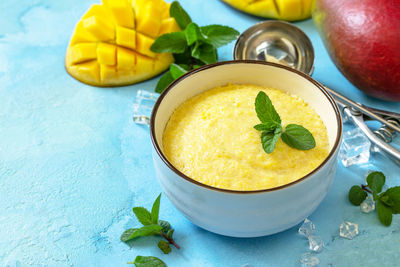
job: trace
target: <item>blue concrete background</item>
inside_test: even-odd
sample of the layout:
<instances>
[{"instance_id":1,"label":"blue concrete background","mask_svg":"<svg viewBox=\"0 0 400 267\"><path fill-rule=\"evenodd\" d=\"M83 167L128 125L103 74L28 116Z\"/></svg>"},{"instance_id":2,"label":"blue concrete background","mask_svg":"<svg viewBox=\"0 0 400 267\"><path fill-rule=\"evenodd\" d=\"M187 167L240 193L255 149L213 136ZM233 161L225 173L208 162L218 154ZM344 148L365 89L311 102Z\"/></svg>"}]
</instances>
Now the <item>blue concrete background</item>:
<instances>
[{"instance_id":1,"label":"blue concrete background","mask_svg":"<svg viewBox=\"0 0 400 267\"><path fill-rule=\"evenodd\" d=\"M53 1L47 0L6 0L0 2L0 266L124 266L138 255L152 255L160 257L170 266L241 266L246 263L255 266L296 266L298 258L308 250L307 240L297 234L297 227L269 237L242 239L219 236L196 227L187 220L163 196L161 206L161 218L170 221L176 231L175 238L182 248L164 256L156 246L159 237L138 239L131 248L119 241L119 237L124 229L139 225L130 209L137 205L149 207L161 190L156 180L151 158L151 145L148 128L132 124L132 104L138 89L152 91L158 78L132 86L105 89L88 86L73 79L64 71L64 54L74 25L94 1L86 0ZM374 155L369 165L345 168L339 163L337 176L329 194L311 218L326 244L325 250L318 255L322 266L396 266L400 260L400 215L395 216L391 227L382 227L375 214L362 214L359 208L349 204L345 196L351 185L360 182L368 169L383 170L387 176L389 185L400 185L399 167L379 155ZM349 97L368 105L400 112L400 103L382 102L364 95L350 84L337 70L329 58L312 23L311 20L295 23L306 32L315 46L316 57L314 78ZM217 23L233 26L241 32L261 19L240 13L217 0L181 0L182 4L196 22L202 25ZM339 238L339 225L344 219L360 224L360 235L353 240ZM219 50L220 60L231 60L233 43Z\"/></svg>"}]
</instances>

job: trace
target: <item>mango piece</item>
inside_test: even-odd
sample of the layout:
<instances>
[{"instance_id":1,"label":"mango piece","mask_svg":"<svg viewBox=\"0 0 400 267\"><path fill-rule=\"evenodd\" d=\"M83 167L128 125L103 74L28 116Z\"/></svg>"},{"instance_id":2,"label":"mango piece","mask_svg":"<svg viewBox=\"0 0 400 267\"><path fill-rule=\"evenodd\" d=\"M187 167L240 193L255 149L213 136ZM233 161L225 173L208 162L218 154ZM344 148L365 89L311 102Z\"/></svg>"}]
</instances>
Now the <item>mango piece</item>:
<instances>
[{"instance_id":1,"label":"mango piece","mask_svg":"<svg viewBox=\"0 0 400 267\"><path fill-rule=\"evenodd\" d=\"M69 69L69 73L77 79L86 83L92 84L96 84L100 82L100 68L98 62L95 60L91 61L90 61L74 65L72 65Z\"/></svg>"},{"instance_id":2,"label":"mango piece","mask_svg":"<svg viewBox=\"0 0 400 267\"><path fill-rule=\"evenodd\" d=\"M96 51L97 47L97 43L80 43L71 47L69 56L71 64L75 64L90 60L96 59L97 55Z\"/></svg>"},{"instance_id":3,"label":"mango piece","mask_svg":"<svg viewBox=\"0 0 400 267\"><path fill-rule=\"evenodd\" d=\"M297 18L301 17L302 9L302 4L301 0L275 0L278 5L281 16L282 19L292 21L290 20L294 20Z\"/></svg>"},{"instance_id":4,"label":"mango piece","mask_svg":"<svg viewBox=\"0 0 400 267\"><path fill-rule=\"evenodd\" d=\"M97 57L100 64L114 66L112 65L116 65L116 52L117 48L115 45L104 43L100 43L97 47Z\"/></svg>"},{"instance_id":5,"label":"mango piece","mask_svg":"<svg viewBox=\"0 0 400 267\"><path fill-rule=\"evenodd\" d=\"M119 47L117 49L117 68L120 69L134 69L136 62L136 53L131 50L125 48Z\"/></svg>"},{"instance_id":6,"label":"mango piece","mask_svg":"<svg viewBox=\"0 0 400 267\"><path fill-rule=\"evenodd\" d=\"M84 19L83 22L83 27L100 41L104 41L111 40L115 39L115 30L113 25L109 25L105 20L97 16L91 16L89 17Z\"/></svg>"},{"instance_id":7,"label":"mango piece","mask_svg":"<svg viewBox=\"0 0 400 267\"><path fill-rule=\"evenodd\" d=\"M67 50L65 61L66 69L70 75L83 82L98 86L116 86L136 83L155 76L167 69L174 59L170 53L156 54L149 49L159 35L180 30L174 19L170 17L169 12L170 5L163 0L102 0L102 4L93 4L77 24Z\"/></svg>"},{"instance_id":8,"label":"mango piece","mask_svg":"<svg viewBox=\"0 0 400 267\"><path fill-rule=\"evenodd\" d=\"M148 36L155 37L158 35L161 25L161 13L158 7L151 1L150 1L145 4L147 5L142 8L144 12L142 12L138 15L137 16L137 31L144 33L146 33Z\"/></svg>"},{"instance_id":9,"label":"mango piece","mask_svg":"<svg viewBox=\"0 0 400 267\"><path fill-rule=\"evenodd\" d=\"M113 78L113 77L117 76L117 68L114 66L100 65L100 76L101 82L105 82Z\"/></svg>"},{"instance_id":10,"label":"mango piece","mask_svg":"<svg viewBox=\"0 0 400 267\"><path fill-rule=\"evenodd\" d=\"M103 0L103 2L111 12L112 13L117 24L124 27L130 28L134 28L135 26L135 22L134 13L127 0Z\"/></svg>"},{"instance_id":11,"label":"mango piece","mask_svg":"<svg viewBox=\"0 0 400 267\"><path fill-rule=\"evenodd\" d=\"M174 18L168 18L161 21L161 25L159 35L160 35L173 32L179 31L180 29L177 23Z\"/></svg>"},{"instance_id":12,"label":"mango piece","mask_svg":"<svg viewBox=\"0 0 400 267\"><path fill-rule=\"evenodd\" d=\"M279 19L283 20L292 21L296 21L306 19L311 17L312 9L312 4L314 0L222 0L233 7L242 11L250 14L267 18Z\"/></svg>"},{"instance_id":13,"label":"mango piece","mask_svg":"<svg viewBox=\"0 0 400 267\"><path fill-rule=\"evenodd\" d=\"M154 40L149 37L138 32L137 33L137 37L136 42L137 40L136 46L136 50L140 53L147 56L151 57L155 57L155 53L150 50L150 48Z\"/></svg>"},{"instance_id":14,"label":"mango piece","mask_svg":"<svg viewBox=\"0 0 400 267\"><path fill-rule=\"evenodd\" d=\"M117 26L116 29L116 42L117 44L128 48L135 49L136 47L136 34L135 30L123 27Z\"/></svg>"},{"instance_id":15,"label":"mango piece","mask_svg":"<svg viewBox=\"0 0 400 267\"><path fill-rule=\"evenodd\" d=\"M76 26L74 31L74 35L72 37L70 42L70 46L73 45L80 43L92 42L96 42L97 40L97 38L90 33L84 28L83 23L81 20Z\"/></svg>"}]
</instances>

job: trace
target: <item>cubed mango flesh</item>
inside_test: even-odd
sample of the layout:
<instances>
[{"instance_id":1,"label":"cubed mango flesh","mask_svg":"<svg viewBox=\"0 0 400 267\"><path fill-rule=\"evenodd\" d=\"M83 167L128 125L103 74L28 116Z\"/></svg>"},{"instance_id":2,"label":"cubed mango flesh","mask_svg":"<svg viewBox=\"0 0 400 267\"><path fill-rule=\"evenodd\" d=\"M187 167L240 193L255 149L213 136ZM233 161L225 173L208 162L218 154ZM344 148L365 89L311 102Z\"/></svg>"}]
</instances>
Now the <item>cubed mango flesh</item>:
<instances>
[{"instance_id":1,"label":"cubed mango flesh","mask_svg":"<svg viewBox=\"0 0 400 267\"><path fill-rule=\"evenodd\" d=\"M289 21L294 21L303 20L311 17L312 9L312 2L315 0L249 0L222 0L232 6L244 12L254 15L267 18L279 19Z\"/></svg>"},{"instance_id":2,"label":"cubed mango flesh","mask_svg":"<svg viewBox=\"0 0 400 267\"><path fill-rule=\"evenodd\" d=\"M98 86L118 86L136 83L153 77L166 70L174 60L171 54L167 53L158 54L151 51L150 47L159 35L180 30L174 18L170 17L169 11L170 5L162 0L102 0L102 4L96 4L92 5L76 26L67 50L65 62L68 73L79 81Z\"/></svg>"}]
</instances>

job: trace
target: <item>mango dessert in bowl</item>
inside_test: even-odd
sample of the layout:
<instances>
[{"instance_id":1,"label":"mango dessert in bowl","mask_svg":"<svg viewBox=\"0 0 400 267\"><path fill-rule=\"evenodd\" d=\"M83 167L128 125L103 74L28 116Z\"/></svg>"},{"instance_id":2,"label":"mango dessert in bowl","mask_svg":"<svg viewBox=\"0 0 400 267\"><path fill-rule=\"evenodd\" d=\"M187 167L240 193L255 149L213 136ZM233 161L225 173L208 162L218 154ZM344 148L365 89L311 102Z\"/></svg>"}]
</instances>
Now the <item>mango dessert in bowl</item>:
<instances>
[{"instance_id":1,"label":"mango dessert in bowl","mask_svg":"<svg viewBox=\"0 0 400 267\"><path fill-rule=\"evenodd\" d=\"M240 237L253 237L276 233L296 225L313 212L326 195L335 175L337 155L341 138L342 127L340 113L333 99L318 82L304 74L284 66L258 61L230 61L208 65L183 76L168 87L156 103L151 120L151 136L153 144L153 156L157 177L167 197L190 221L207 230L224 235Z\"/></svg>"}]
</instances>

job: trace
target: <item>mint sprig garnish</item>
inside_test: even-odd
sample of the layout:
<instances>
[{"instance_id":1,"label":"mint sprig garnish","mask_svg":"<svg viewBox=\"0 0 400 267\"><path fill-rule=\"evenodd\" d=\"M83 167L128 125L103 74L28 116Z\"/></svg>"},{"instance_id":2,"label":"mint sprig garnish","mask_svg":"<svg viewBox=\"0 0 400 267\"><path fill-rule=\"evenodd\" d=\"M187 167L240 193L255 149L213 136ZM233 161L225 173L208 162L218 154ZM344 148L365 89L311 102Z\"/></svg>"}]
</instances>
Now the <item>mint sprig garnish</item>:
<instances>
[{"instance_id":1,"label":"mint sprig garnish","mask_svg":"<svg viewBox=\"0 0 400 267\"><path fill-rule=\"evenodd\" d=\"M134 261L135 262L128 262L128 264L133 264L137 267L167 267L167 265L160 259L156 257L150 256L137 256Z\"/></svg>"},{"instance_id":2,"label":"mint sprig garnish","mask_svg":"<svg viewBox=\"0 0 400 267\"><path fill-rule=\"evenodd\" d=\"M311 133L307 129L300 125L294 124L289 124L283 129L280 116L275 109L270 99L266 93L260 91L255 100L255 107L256 113L261 122L261 123L254 126L255 129L262 132L261 137L262 146L265 152L269 154L272 153L275 148L277 140L281 137L283 142L284 142L291 147L300 150L309 150L315 147L315 140Z\"/></svg>"},{"instance_id":3,"label":"mint sprig garnish","mask_svg":"<svg viewBox=\"0 0 400 267\"><path fill-rule=\"evenodd\" d=\"M158 244L159 248L166 254L171 251L170 244L174 245L178 249L180 248L178 244L174 241L173 236L174 231L171 226L169 222L163 220L159 220L159 211L160 207L161 193L153 203L152 207L151 212L143 207L134 207L133 212L138 220L143 226L139 228L132 228L125 230L122 234L120 238L122 242L128 242L140 237L157 235L161 235L166 241Z\"/></svg>"},{"instance_id":4,"label":"mint sprig garnish","mask_svg":"<svg viewBox=\"0 0 400 267\"><path fill-rule=\"evenodd\" d=\"M217 48L227 44L236 39L239 34L239 32L232 28L227 26L217 25L199 26L193 22L187 13L176 0L171 4L170 11L170 16L174 18L182 30L177 32L169 33L159 36L154 42L151 47L151 51L158 53L173 53L175 63L171 64L169 71L163 74L156 86L155 91L160 93L172 82L187 72L207 64L215 63L218 59Z\"/></svg>"},{"instance_id":5,"label":"mint sprig garnish","mask_svg":"<svg viewBox=\"0 0 400 267\"><path fill-rule=\"evenodd\" d=\"M378 218L382 224L386 226L390 226L392 221L392 214L400 214L400 186L392 187L383 192L382 191L386 179L384 173L376 171L370 173L367 177L367 185L362 185L360 186L356 185L351 188L348 195L349 201L354 205L359 206L367 197L369 193L373 196L373 200L376 201L376 207Z\"/></svg>"}]
</instances>

